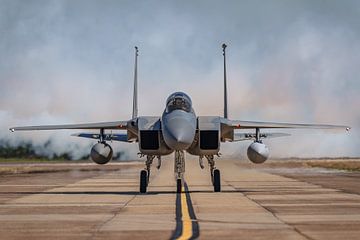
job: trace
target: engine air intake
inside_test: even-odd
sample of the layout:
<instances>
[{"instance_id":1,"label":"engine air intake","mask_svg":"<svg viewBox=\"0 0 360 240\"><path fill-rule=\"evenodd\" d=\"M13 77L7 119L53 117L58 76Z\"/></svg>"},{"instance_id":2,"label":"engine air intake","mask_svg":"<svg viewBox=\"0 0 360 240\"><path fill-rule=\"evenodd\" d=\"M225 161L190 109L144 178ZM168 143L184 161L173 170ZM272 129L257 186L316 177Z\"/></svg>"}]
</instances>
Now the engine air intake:
<instances>
[{"instance_id":1,"label":"engine air intake","mask_svg":"<svg viewBox=\"0 0 360 240\"><path fill-rule=\"evenodd\" d=\"M140 130L140 135L141 149L148 150L155 150L159 149L159 131L155 130L142 130L141 132Z\"/></svg>"},{"instance_id":2,"label":"engine air intake","mask_svg":"<svg viewBox=\"0 0 360 240\"><path fill-rule=\"evenodd\" d=\"M204 131L200 131L200 149L207 150L211 150L218 149L219 145L219 132L216 130L202 130Z\"/></svg>"}]
</instances>

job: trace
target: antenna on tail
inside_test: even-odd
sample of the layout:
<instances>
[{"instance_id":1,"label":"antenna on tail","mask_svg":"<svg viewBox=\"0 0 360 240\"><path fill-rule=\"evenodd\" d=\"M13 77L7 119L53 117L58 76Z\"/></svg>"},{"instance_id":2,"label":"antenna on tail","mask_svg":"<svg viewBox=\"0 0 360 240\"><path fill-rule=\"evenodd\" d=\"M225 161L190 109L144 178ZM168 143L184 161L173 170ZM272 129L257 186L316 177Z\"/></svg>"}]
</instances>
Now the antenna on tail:
<instances>
[{"instance_id":1,"label":"antenna on tail","mask_svg":"<svg viewBox=\"0 0 360 240\"><path fill-rule=\"evenodd\" d=\"M133 108L132 119L137 118L138 114L138 110L137 93L137 64L138 52L138 48L139 47L135 46L135 64L134 77L134 81L133 98Z\"/></svg>"},{"instance_id":2,"label":"antenna on tail","mask_svg":"<svg viewBox=\"0 0 360 240\"><path fill-rule=\"evenodd\" d=\"M226 70L226 48L227 46L224 42L222 45L224 61L224 118L228 118L228 114L227 97L227 87Z\"/></svg>"}]
</instances>

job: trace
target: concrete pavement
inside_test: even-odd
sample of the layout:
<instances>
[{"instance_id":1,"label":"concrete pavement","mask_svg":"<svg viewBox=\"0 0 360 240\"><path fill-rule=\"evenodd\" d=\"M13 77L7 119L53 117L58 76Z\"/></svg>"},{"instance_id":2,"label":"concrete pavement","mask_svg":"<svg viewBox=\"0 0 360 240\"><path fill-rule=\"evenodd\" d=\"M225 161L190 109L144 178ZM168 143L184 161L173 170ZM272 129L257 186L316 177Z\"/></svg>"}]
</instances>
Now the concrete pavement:
<instances>
[{"instance_id":1,"label":"concrete pavement","mask_svg":"<svg viewBox=\"0 0 360 240\"><path fill-rule=\"evenodd\" d=\"M322 182L315 178L316 172L307 173L306 169L294 174L283 169L249 168L235 160L218 160L217 167L221 169L222 185L222 193L214 193L207 167L201 171L196 160L187 160L185 179L188 189L185 195L176 194L176 185L173 174L173 161L165 159L159 172L153 165L148 194L138 194L139 172L143 165L135 164L126 166L116 165L116 171L70 171L50 173L38 173L0 176L0 239L150 239L167 239L182 236L173 234L180 228L197 231L201 239L360 239L360 195L356 191L360 186L360 174L348 173L347 181L344 180L344 173L332 172L322 176ZM335 182L339 178L343 179L334 185L321 184ZM188 221L184 220L188 211Z\"/></svg>"}]
</instances>

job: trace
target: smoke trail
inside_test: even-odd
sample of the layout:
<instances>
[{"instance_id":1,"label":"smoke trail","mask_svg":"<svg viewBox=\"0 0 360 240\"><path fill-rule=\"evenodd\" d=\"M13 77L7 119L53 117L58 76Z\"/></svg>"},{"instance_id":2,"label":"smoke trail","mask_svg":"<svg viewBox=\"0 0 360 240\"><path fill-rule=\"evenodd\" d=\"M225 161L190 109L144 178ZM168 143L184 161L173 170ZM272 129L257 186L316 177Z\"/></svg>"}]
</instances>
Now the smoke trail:
<instances>
[{"instance_id":1,"label":"smoke trail","mask_svg":"<svg viewBox=\"0 0 360 240\"><path fill-rule=\"evenodd\" d=\"M357 78L360 53L358 19L359 1L296 2L230 1L226 4L216 1L203 1L178 3L158 1L153 2L113 1L102 2L81 1L2 1L0 12L0 54L0 137L15 145L19 142L26 141L42 145L51 139L53 152L71 149L76 154L88 153L92 141L70 137L71 131L10 134L7 129L15 125L28 125L127 120L131 112L133 61L133 46L138 45L140 49L139 70L139 115L161 115L166 97L173 91L183 90L192 97L196 113L200 115L218 115L222 113L222 59L220 46L223 41L228 42L229 116L234 119L272 121L347 124L354 127L349 134L324 134L320 132L294 132L292 137L268 141L274 156L360 156L360 113L358 108L360 83ZM245 149L248 143L223 145L222 153L239 155ZM137 158L137 146L132 144L113 143L114 148L127 151L127 158Z\"/></svg>"}]
</instances>

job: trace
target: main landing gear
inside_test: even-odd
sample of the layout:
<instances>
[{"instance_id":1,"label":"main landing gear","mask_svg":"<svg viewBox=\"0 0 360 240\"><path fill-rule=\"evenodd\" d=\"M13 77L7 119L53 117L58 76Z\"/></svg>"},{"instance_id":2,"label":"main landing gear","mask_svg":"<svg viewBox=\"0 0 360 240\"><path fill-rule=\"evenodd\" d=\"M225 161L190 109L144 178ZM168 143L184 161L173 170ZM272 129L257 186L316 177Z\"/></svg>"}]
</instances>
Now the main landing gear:
<instances>
[{"instance_id":1,"label":"main landing gear","mask_svg":"<svg viewBox=\"0 0 360 240\"><path fill-rule=\"evenodd\" d=\"M221 179L220 170L215 167L214 155L207 155L205 156L208 161L209 167L210 168L211 180L214 188L214 192L220 192L221 190ZM200 166L203 170L204 167L203 162L202 160L203 156L200 156L199 161Z\"/></svg>"},{"instance_id":2,"label":"main landing gear","mask_svg":"<svg viewBox=\"0 0 360 240\"><path fill-rule=\"evenodd\" d=\"M146 193L147 191L147 187L149 183L151 170L151 166L155 157L156 156L150 155L146 155L147 158L145 162L145 169L140 172L140 193ZM158 170L161 166L161 156L157 156L158 160L158 164L157 168Z\"/></svg>"}]
</instances>

